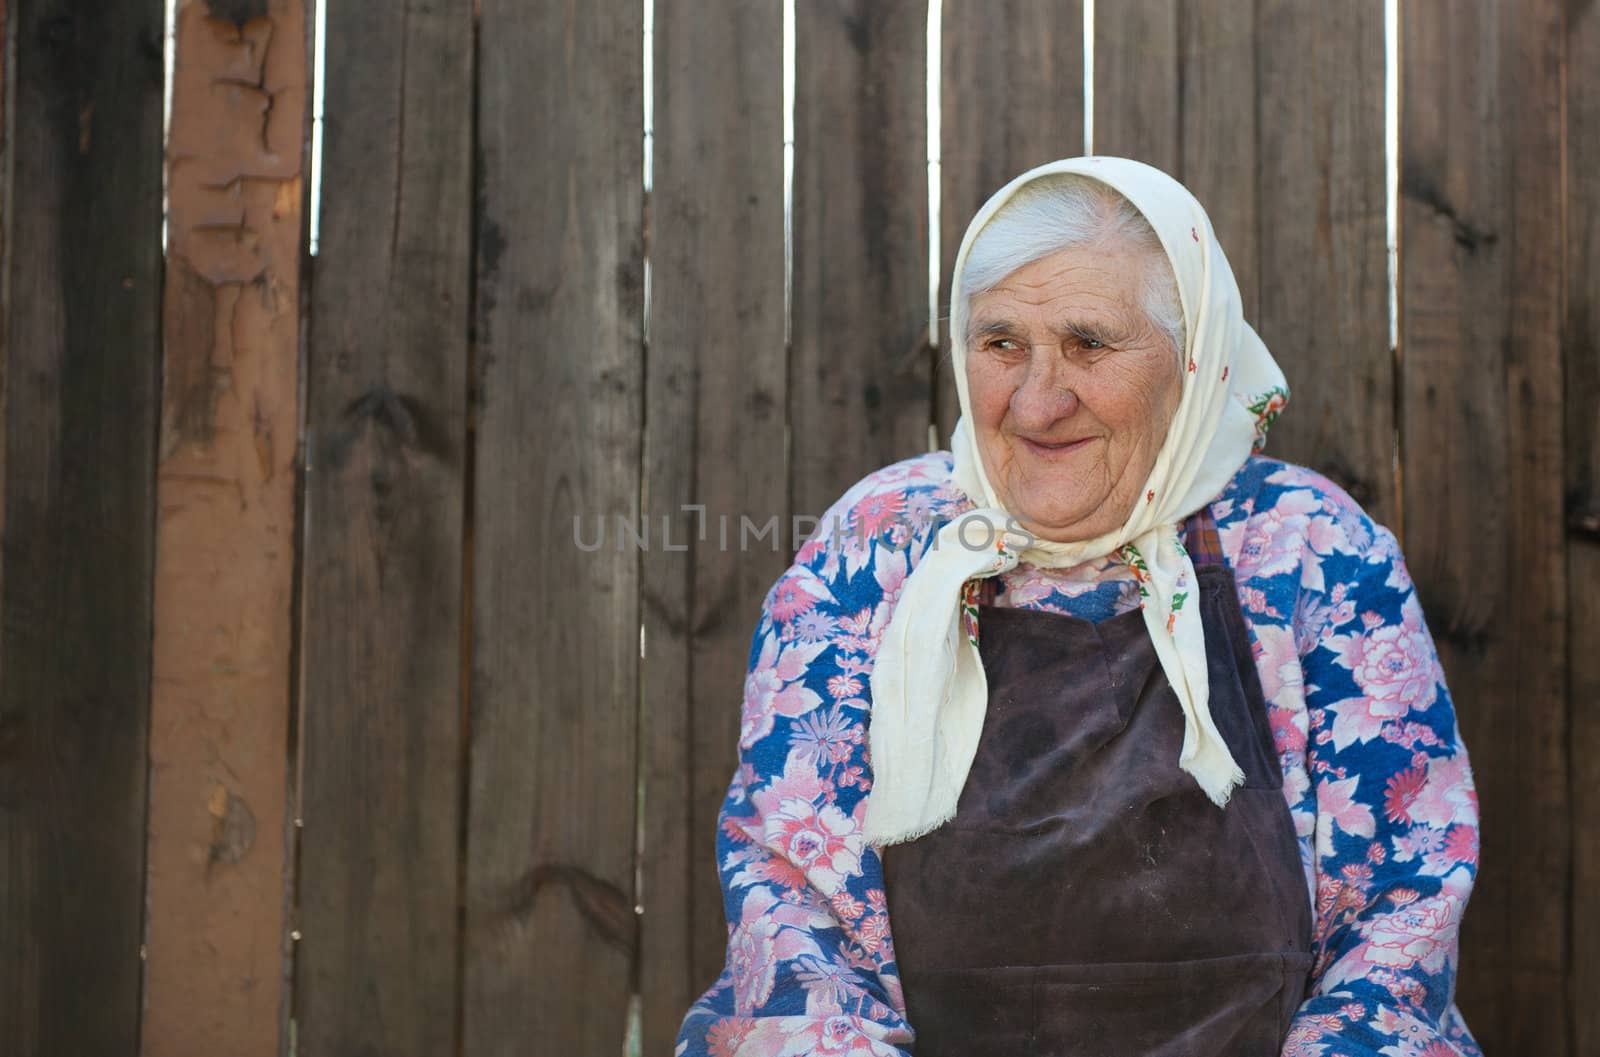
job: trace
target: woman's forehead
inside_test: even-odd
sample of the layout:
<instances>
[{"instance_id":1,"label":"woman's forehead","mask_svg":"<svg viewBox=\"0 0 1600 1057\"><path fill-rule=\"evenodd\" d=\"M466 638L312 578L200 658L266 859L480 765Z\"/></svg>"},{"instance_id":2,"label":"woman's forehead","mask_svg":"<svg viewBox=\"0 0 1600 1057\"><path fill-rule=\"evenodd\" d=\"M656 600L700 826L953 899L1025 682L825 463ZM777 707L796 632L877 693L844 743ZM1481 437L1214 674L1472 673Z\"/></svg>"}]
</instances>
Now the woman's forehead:
<instances>
[{"instance_id":1,"label":"woman's forehead","mask_svg":"<svg viewBox=\"0 0 1600 1057\"><path fill-rule=\"evenodd\" d=\"M1149 253L1141 251L1074 248L1057 252L1016 269L991 288L973 295L969 303L974 326L982 315L986 326L992 318L1060 313L1125 316L1136 311L1147 273Z\"/></svg>"}]
</instances>

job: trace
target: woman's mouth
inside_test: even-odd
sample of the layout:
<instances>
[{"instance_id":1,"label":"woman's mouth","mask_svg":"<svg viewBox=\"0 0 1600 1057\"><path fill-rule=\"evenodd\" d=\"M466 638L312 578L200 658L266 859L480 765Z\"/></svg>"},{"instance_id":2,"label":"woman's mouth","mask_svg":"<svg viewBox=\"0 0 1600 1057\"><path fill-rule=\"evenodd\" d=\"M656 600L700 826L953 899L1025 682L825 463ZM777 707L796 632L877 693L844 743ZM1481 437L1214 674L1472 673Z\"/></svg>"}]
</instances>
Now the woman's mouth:
<instances>
[{"instance_id":1,"label":"woman's mouth","mask_svg":"<svg viewBox=\"0 0 1600 1057\"><path fill-rule=\"evenodd\" d=\"M1037 440L1019 436L1019 440L1027 451L1036 456L1043 458L1054 458L1064 456L1077 451L1088 444L1094 438L1085 437L1074 440L1056 441Z\"/></svg>"}]
</instances>

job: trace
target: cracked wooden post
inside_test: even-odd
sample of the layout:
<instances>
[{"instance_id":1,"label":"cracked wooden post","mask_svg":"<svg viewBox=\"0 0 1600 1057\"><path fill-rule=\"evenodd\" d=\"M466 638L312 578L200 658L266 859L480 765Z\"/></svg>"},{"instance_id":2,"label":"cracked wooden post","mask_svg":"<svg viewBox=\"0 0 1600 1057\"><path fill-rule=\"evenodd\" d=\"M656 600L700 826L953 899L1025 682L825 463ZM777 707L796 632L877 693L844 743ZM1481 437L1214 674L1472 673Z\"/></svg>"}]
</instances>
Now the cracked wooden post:
<instances>
[{"instance_id":1,"label":"cracked wooden post","mask_svg":"<svg viewBox=\"0 0 1600 1057\"><path fill-rule=\"evenodd\" d=\"M926 63L924 3L853 1L796 5L792 227L791 340L789 377L790 493L793 514L820 515L854 482L879 467L926 451L933 412L933 351L927 343ZM845 355L837 336L848 332L870 355Z\"/></svg>"},{"instance_id":2,"label":"cracked wooden post","mask_svg":"<svg viewBox=\"0 0 1600 1057\"><path fill-rule=\"evenodd\" d=\"M669 1055L687 1008L719 977L728 939L714 842L719 808L737 766L739 708L753 624L769 587L788 564L789 552L777 539L748 549L737 541L739 516L787 518L788 471L784 440L787 382L782 154L772 147L783 135L782 49L781 7L733 0L658 0L655 12L654 178L648 221L653 291L645 383L643 487L655 525L671 511L671 533L687 540L682 553L656 547L641 554L640 823L638 990L641 996L640 1053ZM681 504L704 504L709 522L699 527Z\"/></svg>"},{"instance_id":3,"label":"cracked wooden post","mask_svg":"<svg viewBox=\"0 0 1600 1057\"><path fill-rule=\"evenodd\" d=\"M471 756L468 818L462 1052L476 1056L621 1053L634 980L636 793L640 612L637 550L582 553L573 545L573 517L638 520L643 422L642 5L635 0L597 0L586 4L484 0L479 29L475 391L477 395L471 636Z\"/></svg>"},{"instance_id":4,"label":"cracked wooden post","mask_svg":"<svg viewBox=\"0 0 1600 1057\"><path fill-rule=\"evenodd\" d=\"M287 1011L286 856L297 473L299 299L307 74L304 0L244 3L186 0L179 7L169 151L169 238L164 305L164 376L159 455L148 870L147 958L142 1053L148 1057L206 1051L248 1057L276 1056Z\"/></svg>"}]
</instances>

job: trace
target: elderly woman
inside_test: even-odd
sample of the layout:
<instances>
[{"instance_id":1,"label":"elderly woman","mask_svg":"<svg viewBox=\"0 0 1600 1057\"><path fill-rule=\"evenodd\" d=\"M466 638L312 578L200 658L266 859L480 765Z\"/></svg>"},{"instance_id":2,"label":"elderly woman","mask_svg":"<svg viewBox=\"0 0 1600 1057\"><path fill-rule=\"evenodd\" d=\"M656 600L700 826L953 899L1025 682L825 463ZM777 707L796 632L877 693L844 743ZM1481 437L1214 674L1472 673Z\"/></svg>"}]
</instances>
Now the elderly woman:
<instances>
[{"instance_id":1,"label":"elderly woman","mask_svg":"<svg viewBox=\"0 0 1600 1057\"><path fill-rule=\"evenodd\" d=\"M719 820L718 855L730 929L726 970L684 1020L678 1054L1093 1055L1097 1057L1471 1057L1479 1052L1452 1002L1459 924L1477 866L1477 802L1451 702L1396 540L1326 478L1256 453L1287 398L1280 369L1243 317L1236 283L1204 210L1178 182L1139 162L1091 156L1028 171L998 192L973 219L954 267L951 336L962 411L951 449L883 468L849 489L768 596L752 647L736 774Z\"/></svg>"}]
</instances>

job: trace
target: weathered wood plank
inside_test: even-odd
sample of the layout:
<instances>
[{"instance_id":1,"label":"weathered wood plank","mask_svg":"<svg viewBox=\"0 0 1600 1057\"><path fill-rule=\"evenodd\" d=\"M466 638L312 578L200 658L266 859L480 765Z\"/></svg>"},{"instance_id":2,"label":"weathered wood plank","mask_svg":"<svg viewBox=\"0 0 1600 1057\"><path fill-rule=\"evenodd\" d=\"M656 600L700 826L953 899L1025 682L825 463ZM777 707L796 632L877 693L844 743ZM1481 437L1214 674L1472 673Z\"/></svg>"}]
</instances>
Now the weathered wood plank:
<instances>
[{"instance_id":1,"label":"weathered wood plank","mask_svg":"<svg viewBox=\"0 0 1600 1057\"><path fill-rule=\"evenodd\" d=\"M643 1001L642 1052L668 1054L687 1007L719 974L728 942L713 845L719 808L737 764L738 717L750 636L766 591L786 563L788 477L784 440L786 377L782 116L782 7L729 0L675 0L656 5L654 183L650 201L651 302L644 472L653 530L666 515L684 552L665 550L666 540L653 535L641 569L645 652L641 726L644 793L640 986ZM781 529L759 539L743 531L742 515L757 527L776 516ZM705 522L677 513L683 504L702 504Z\"/></svg>"},{"instance_id":2,"label":"weathered wood plank","mask_svg":"<svg viewBox=\"0 0 1600 1057\"><path fill-rule=\"evenodd\" d=\"M1260 307L1255 326L1284 369L1293 393L1290 408L1269 437L1268 453L1319 470L1347 489L1379 522L1398 528L1394 454L1395 359L1390 349L1386 212L1383 9L1376 3L1327 4L1306 0L1271 0L1261 6L1255 35L1260 71L1259 97L1216 98L1213 105L1247 115L1260 107L1259 166L1235 174L1253 198L1259 185L1259 266L1234 261L1237 274L1259 276ZM1250 57L1223 55L1224 60L1250 67Z\"/></svg>"},{"instance_id":3,"label":"weathered wood plank","mask_svg":"<svg viewBox=\"0 0 1600 1057\"><path fill-rule=\"evenodd\" d=\"M792 506L794 513L819 517L847 487L872 470L927 450L932 411L934 355L928 341L928 221L926 169L926 5L909 0L809 0L796 6L795 134L790 399Z\"/></svg>"},{"instance_id":4,"label":"weathered wood plank","mask_svg":"<svg viewBox=\"0 0 1600 1057\"><path fill-rule=\"evenodd\" d=\"M1449 4L1406 5L1402 13L1401 140L1402 465L1408 558L1456 700L1483 810L1481 872L1464 925L1458 1002L1486 1052L1569 1054L1564 988L1567 959L1571 841L1565 712L1567 591L1562 487L1561 254L1561 0L1534 0L1516 5L1474 0Z\"/></svg>"},{"instance_id":5,"label":"weathered wood plank","mask_svg":"<svg viewBox=\"0 0 1600 1057\"><path fill-rule=\"evenodd\" d=\"M642 5L635 0L596 0L582 5L484 0L481 11L479 89L480 193L477 218L477 381L481 401L475 467L471 777L464 1050L474 1055L525 1054L531 1043L549 1053L615 1053L622 1048L637 940L634 885L639 651L638 552L630 546L580 550L574 523L619 517L637 526L643 420Z\"/></svg>"},{"instance_id":6,"label":"weathered wood plank","mask_svg":"<svg viewBox=\"0 0 1600 1057\"><path fill-rule=\"evenodd\" d=\"M1179 99L1178 177L1204 206L1235 275L1246 321L1258 320L1262 226L1257 180L1264 182L1258 161L1269 163L1259 149L1258 107L1266 103L1257 82L1257 37L1255 5L1229 0L1186 0L1180 6L1178 24ZM1302 1L1301 18L1314 17L1314 8ZM1138 77L1141 68L1136 65L1123 76Z\"/></svg>"},{"instance_id":7,"label":"weathered wood plank","mask_svg":"<svg viewBox=\"0 0 1600 1057\"><path fill-rule=\"evenodd\" d=\"M463 749L461 686L463 520L466 467L471 200L472 4L456 0L425 5L329 5L321 229L310 296L306 521L303 599L302 830L295 998L299 1053L313 1057L365 1053L429 1056L456 1052L458 1022L458 886Z\"/></svg>"},{"instance_id":8,"label":"weathered wood plank","mask_svg":"<svg viewBox=\"0 0 1600 1057\"><path fill-rule=\"evenodd\" d=\"M92 14L64 0L21 0L9 14L17 45L9 137L14 173L6 220L7 354L4 593L0 600L0 948L0 1035L8 1055L134 1054L139 1032L155 477L158 406L162 133L162 4L157 0L98 6Z\"/></svg>"},{"instance_id":9,"label":"weathered wood plank","mask_svg":"<svg viewBox=\"0 0 1600 1057\"><path fill-rule=\"evenodd\" d=\"M1096 7L1095 34L1094 154L1132 157L1161 169L1183 182L1205 207L1236 275L1247 319L1254 320L1257 306L1257 242L1255 20L1253 7L1224 0L1135 0Z\"/></svg>"},{"instance_id":10,"label":"weathered wood plank","mask_svg":"<svg viewBox=\"0 0 1600 1057\"><path fill-rule=\"evenodd\" d=\"M1096 4L1094 28L1094 121L1092 149L1095 154L1127 157L1146 162L1181 179L1182 160L1181 107L1181 0L1124 0L1114 4Z\"/></svg>"},{"instance_id":11,"label":"weathered wood plank","mask_svg":"<svg viewBox=\"0 0 1600 1057\"><path fill-rule=\"evenodd\" d=\"M204 1051L265 1057L277 1054L288 994L285 847L297 491L302 161L306 140L306 10L302 0L279 0L243 23L215 17L205 3L187 2L178 10L176 66L169 144L169 218L156 560L143 1054L155 1057Z\"/></svg>"},{"instance_id":12,"label":"weathered wood plank","mask_svg":"<svg viewBox=\"0 0 1600 1057\"><path fill-rule=\"evenodd\" d=\"M946 0L942 5L940 79L940 320L948 320L954 258L973 215L990 195L1023 171L1052 160L1084 153L1083 16L1081 0ZM946 447L959 412L951 369L950 337L941 323L938 365L938 406L939 444Z\"/></svg>"},{"instance_id":13,"label":"weathered wood plank","mask_svg":"<svg viewBox=\"0 0 1600 1057\"><path fill-rule=\"evenodd\" d=\"M1566 39L1566 310L1564 336L1566 434L1565 465L1568 522L1569 684L1571 787L1570 823L1573 854L1571 968L1566 997L1573 1016L1572 1055L1600 1052L1600 955L1600 843L1595 840L1595 819L1600 813L1600 649L1600 532L1600 372L1600 7L1568 4Z\"/></svg>"}]
</instances>

